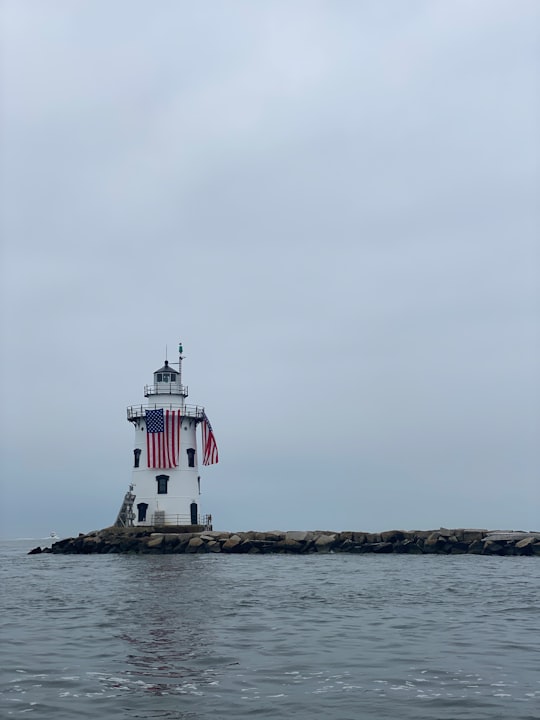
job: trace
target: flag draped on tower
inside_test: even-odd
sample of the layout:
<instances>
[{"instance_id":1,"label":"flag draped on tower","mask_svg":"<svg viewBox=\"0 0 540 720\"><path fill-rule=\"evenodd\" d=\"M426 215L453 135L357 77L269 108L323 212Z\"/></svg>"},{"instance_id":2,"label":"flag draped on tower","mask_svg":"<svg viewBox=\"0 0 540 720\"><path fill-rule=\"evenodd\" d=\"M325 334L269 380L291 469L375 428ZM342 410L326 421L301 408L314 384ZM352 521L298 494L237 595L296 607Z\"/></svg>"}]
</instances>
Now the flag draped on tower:
<instances>
[{"instance_id":1,"label":"flag draped on tower","mask_svg":"<svg viewBox=\"0 0 540 720\"><path fill-rule=\"evenodd\" d=\"M147 449L147 464L149 468L172 468L178 465L180 442L181 410L169 410L157 409L146 411Z\"/></svg>"},{"instance_id":2,"label":"flag draped on tower","mask_svg":"<svg viewBox=\"0 0 540 720\"><path fill-rule=\"evenodd\" d=\"M202 422L202 438L203 460L203 465L210 465L218 462L218 451L216 442L212 428L206 414L204 414Z\"/></svg>"}]
</instances>

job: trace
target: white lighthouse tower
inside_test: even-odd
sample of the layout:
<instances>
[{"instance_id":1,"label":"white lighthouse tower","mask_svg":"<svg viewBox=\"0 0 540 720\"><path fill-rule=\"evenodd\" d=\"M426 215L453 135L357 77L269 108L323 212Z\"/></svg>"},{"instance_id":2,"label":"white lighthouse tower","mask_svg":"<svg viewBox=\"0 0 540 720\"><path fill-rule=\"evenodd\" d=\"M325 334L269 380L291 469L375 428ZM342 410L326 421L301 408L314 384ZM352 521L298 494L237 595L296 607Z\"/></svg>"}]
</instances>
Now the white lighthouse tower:
<instances>
[{"instance_id":1,"label":"white lighthouse tower","mask_svg":"<svg viewBox=\"0 0 540 720\"><path fill-rule=\"evenodd\" d=\"M186 404L188 389L182 382L183 347L179 344L178 370L174 368L167 362L153 374L153 383L144 387L146 403L127 407L127 418L134 426L134 440L132 482L116 521L118 526L143 525L157 526L170 525L178 526L195 525L211 526L211 516L200 514L200 495L199 455L197 445L197 425L202 424L202 463L206 465L217 462L217 448L211 427L203 407Z\"/></svg>"}]
</instances>

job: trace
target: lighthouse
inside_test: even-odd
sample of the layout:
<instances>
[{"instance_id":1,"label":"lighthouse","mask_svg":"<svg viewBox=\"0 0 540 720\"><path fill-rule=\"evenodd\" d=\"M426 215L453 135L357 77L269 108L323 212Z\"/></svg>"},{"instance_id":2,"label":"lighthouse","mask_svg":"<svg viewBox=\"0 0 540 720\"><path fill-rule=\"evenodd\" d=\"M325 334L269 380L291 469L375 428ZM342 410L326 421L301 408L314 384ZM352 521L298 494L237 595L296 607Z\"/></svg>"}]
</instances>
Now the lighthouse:
<instances>
[{"instance_id":1,"label":"lighthouse","mask_svg":"<svg viewBox=\"0 0 540 720\"><path fill-rule=\"evenodd\" d=\"M218 463L218 453L213 431L203 406L187 404L188 387L182 383L183 346L179 344L178 363L170 364L166 359L163 366L153 372L153 383L144 387L145 402L139 405L132 405L127 408L127 419L134 427L134 443L132 459L132 481L117 518L115 526L173 526L200 525L211 528L211 516L201 514L199 460L204 465ZM198 452L197 430L201 426L201 459Z\"/></svg>"}]
</instances>

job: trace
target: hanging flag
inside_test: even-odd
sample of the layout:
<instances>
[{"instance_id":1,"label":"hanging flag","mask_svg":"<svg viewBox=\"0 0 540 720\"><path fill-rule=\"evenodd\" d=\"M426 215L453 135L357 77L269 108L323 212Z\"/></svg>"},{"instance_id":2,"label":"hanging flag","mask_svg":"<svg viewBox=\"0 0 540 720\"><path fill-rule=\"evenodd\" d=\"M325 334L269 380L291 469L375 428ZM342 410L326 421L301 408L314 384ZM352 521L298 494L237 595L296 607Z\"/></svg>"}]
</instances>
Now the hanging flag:
<instances>
[{"instance_id":1,"label":"hanging flag","mask_svg":"<svg viewBox=\"0 0 540 720\"><path fill-rule=\"evenodd\" d=\"M178 466L180 442L181 410L169 410L157 409L146 411L147 449L147 467L152 468L172 468Z\"/></svg>"},{"instance_id":2,"label":"hanging flag","mask_svg":"<svg viewBox=\"0 0 540 720\"><path fill-rule=\"evenodd\" d=\"M204 414L202 424L202 437L203 459L203 465L209 465L218 463L218 450L212 428L206 414Z\"/></svg>"}]
</instances>

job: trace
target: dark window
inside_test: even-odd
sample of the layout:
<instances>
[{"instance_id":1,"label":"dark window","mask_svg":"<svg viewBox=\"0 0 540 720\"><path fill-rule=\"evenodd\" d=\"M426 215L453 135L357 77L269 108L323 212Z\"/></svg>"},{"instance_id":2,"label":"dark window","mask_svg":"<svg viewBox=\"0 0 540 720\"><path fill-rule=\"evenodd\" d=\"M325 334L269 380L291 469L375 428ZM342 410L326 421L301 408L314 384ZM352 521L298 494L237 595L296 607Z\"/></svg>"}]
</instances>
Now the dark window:
<instances>
[{"instance_id":1,"label":"dark window","mask_svg":"<svg viewBox=\"0 0 540 720\"><path fill-rule=\"evenodd\" d=\"M157 373L157 382L161 382L163 378L163 375L161 373Z\"/></svg>"},{"instance_id":2,"label":"dark window","mask_svg":"<svg viewBox=\"0 0 540 720\"><path fill-rule=\"evenodd\" d=\"M177 374L173 373L171 375L171 382L176 382L176 375Z\"/></svg>"},{"instance_id":3,"label":"dark window","mask_svg":"<svg viewBox=\"0 0 540 720\"><path fill-rule=\"evenodd\" d=\"M188 466L191 467L195 467L195 450L194 448L190 448L186 450L188 457Z\"/></svg>"},{"instance_id":4,"label":"dark window","mask_svg":"<svg viewBox=\"0 0 540 720\"><path fill-rule=\"evenodd\" d=\"M169 476L164 475L160 475L156 477L157 485L157 494L167 494L168 490L167 488L169 479Z\"/></svg>"},{"instance_id":5,"label":"dark window","mask_svg":"<svg viewBox=\"0 0 540 720\"><path fill-rule=\"evenodd\" d=\"M137 448L133 450L134 454L134 467L137 468L139 467L140 461L141 449Z\"/></svg>"},{"instance_id":6,"label":"dark window","mask_svg":"<svg viewBox=\"0 0 540 720\"><path fill-rule=\"evenodd\" d=\"M190 506L190 514L191 524L193 525L197 525L198 523L198 508L197 503L193 502L192 502Z\"/></svg>"},{"instance_id":7,"label":"dark window","mask_svg":"<svg viewBox=\"0 0 540 720\"><path fill-rule=\"evenodd\" d=\"M138 522L143 522L146 520L146 516L148 505L147 503L139 503L138 505L137 503L138 517Z\"/></svg>"},{"instance_id":8,"label":"dark window","mask_svg":"<svg viewBox=\"0 0 540 720\"><path fill-rule=\"evenodd\" d=\"M198 485L198 490L200 496L200 477L199 475L197 479Z\"/></svg>"}]
</instances>

